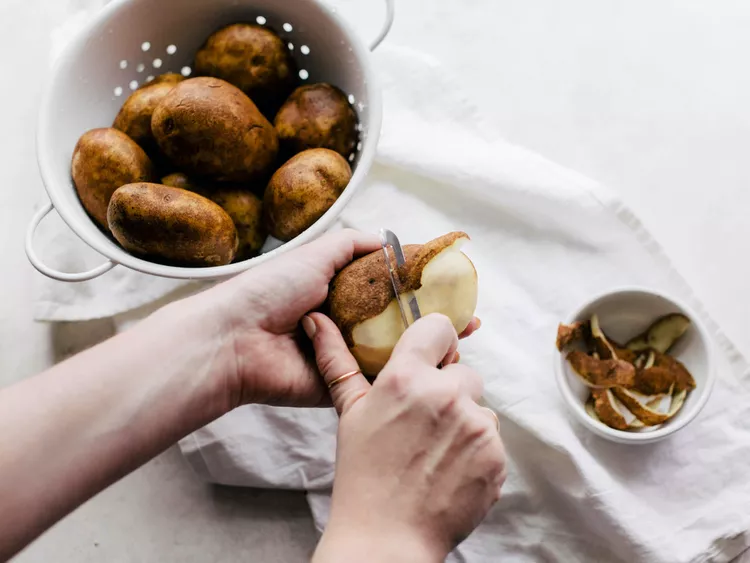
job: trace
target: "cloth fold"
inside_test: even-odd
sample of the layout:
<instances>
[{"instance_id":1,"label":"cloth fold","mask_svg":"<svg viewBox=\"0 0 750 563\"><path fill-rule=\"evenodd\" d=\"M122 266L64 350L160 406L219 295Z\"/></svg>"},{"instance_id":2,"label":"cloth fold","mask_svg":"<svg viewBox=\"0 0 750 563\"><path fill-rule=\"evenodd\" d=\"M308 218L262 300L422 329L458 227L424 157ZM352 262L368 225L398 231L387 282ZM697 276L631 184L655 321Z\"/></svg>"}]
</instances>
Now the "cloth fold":
<instances>
[{"instance_id":1,"label":"cloth fold","mask_svg":"<svg viewBox=\"0 0 750 563\"><path fill-rule=\"evenodd\" d=\"M476 368L485 377L485 400L499 413L511 467L502 499L481 526L451 556L451 561L647 561L651 562L728 561L748 547L750 488L744 475L750 459L748 364L708 316L662 250L620 199L605 187L501 139L452 74L435 59L411 49L386 45L373 57L384 89L384 124L377 161L363 189L342 214L338 225L373 231L387 225L405 242L422 242L451 230L465 230L473 240L466 250L479 272L479 314L484 328L461 345L462 361ZM713 395L699 417L670 439L652 445L632 447L605 442L570 419L553 380L555 326L571 309L594 293L625 285L646 286L675 295L696 308L712 330L722 363ZM331 410L291 409L247 405L183 439L179 444L188 462L206 481L234 485L307 489L318 529L325 524L333 474L336 416ZM72 320L117 314L118 327L125 328L176 292L198 291L201 286L146 277L119 267L97 281L74 285L45 282L40 289L36 312L38 319ZM64 244L63 226L51 222L47 236L54 236L58 261L90 261L76 241Z\"/></svg>"}]
</instances>

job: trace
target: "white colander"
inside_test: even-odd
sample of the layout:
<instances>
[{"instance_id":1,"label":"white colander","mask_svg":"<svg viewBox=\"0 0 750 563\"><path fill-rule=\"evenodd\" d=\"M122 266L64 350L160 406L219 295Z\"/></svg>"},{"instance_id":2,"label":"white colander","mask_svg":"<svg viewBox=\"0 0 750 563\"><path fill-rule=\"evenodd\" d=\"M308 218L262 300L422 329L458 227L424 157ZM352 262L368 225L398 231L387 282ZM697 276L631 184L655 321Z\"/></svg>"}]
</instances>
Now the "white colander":
<instances>
[{"instance_id":1,"label":"white colander","mask_svg":"<svg viewBox=\"0 0 750 563\"><path fill-rule=\"evenodd\" d=\"M101 275L118 265L157 276L185 279L214 279L232 275L252 267L321 235L341 212L362 182L372 164L380 131L382 114L380 92L367 49L348 25L332 9L315 0L114 0L65 48L53 70L41 106L37 136L38 162L45 187L51 201L35 214L26 234L26 253L33 266L47 276L60 281L84 281ZM171 71L190 75L194 54L208 36L221 26L240 21L269 25L281 35L297 62L302 82L330 82L345 91L359 116L361 143L350 157L354 175L337 201L314 225L288 243L271 245L273 249L252 259L229 265L204 268L190 268L161 265L130 255L100 231L82 207L71 179L70 165L73 149L80 135L92 128L110 126L127 95L151 76ZM71 273L57 271L42 262L33 247L33 235L40 221L54 209L80 238L107 259L105 263L87 272ZM393 20L393 0L386 0L387 12L385 25L368 49L373 50L387 35Z\"/></svg>"}]
</instances>

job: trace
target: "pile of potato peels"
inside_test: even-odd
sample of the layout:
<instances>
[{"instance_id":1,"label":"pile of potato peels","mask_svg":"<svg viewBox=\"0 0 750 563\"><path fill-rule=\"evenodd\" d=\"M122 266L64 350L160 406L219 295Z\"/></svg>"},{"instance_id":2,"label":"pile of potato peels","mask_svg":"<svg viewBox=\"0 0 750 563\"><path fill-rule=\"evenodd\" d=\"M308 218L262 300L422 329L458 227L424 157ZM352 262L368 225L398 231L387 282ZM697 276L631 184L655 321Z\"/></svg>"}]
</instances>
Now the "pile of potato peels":
<instances>
[{"instance_id":1,"label":"pile of potato peels","mask_svg":"<svg viewBox=\"0 0 750 563\"><path fill-rule=\"evenodd\" d=\"M690 320L682 314L670 314L656 320L646 331L630 340L623 346L608 338L600 328L598 317L595 313L589 321L579 321L569 325L559 324L556 344L559 352L566 352L572 370L591 391L585 410L591 417L614 429L631 431L661 425L675 415L683 405L688 393L695 388L695 380L685 366L667 353L689 328Z\"/></svg>"}]
</instances>

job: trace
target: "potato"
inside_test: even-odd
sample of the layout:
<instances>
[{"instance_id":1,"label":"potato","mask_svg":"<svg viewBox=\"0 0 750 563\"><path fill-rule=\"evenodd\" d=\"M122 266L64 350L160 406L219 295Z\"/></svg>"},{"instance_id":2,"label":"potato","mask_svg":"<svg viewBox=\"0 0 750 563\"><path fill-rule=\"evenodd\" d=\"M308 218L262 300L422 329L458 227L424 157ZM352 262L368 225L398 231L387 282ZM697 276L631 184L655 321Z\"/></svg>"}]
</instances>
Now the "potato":
<instances>
[{"instance_id":1,"label":"potato","mask_svg":"<svg viewBox=\"0 0 750 563\"><path fill-rule=\"evenodd\" d=\"M263 219L263 207L261 199L254 194L246 190L226 188L222 188L210 195L211 199L225 210L234 222L239 238L239 245L236 260L245 260L257 256L266 238L266 234Z\"/></svg>"},{"instance_id":2,"label":"potato","mask_svg":"<svg viewBox=\"0 0 750 563\"><path fill-rule=\"evenodd\" d=\"M129 136L137 143L153 158L159 151L151 129L151 121L154 110L164 97L173 89L176 84L185 79L180 74L170 73L158 77L152 81L142 86L130 95L124 103L114 121L113 127L123 132Z\"/></svg>"},{"instance_id":3,"label":"potato","mask_svg":"<svg viewBox=\"0 0 750 563\"><path fill-rule=\"evenodd\" d=\"M164 98L153 113L152 129L159 147L175 166L192 175L205 176L214 180L234 182L247 182L270 174L278 151L278 139L273 127L258 110L252 101L236 87L218 78L199 77L186 80L176 85Z\"/></svg>"},{"instance_id":4,"label":"potato","mask_svg":"<svg viewBox=\"0 0 750 563\"><path fill-rule=\"evenodd\" d=\"M353 261L341 270L331 282L328 300L331 318L339 328L346 343L365 375L376 376L388 361L395 346L405 329L398 304L382 251L378 250ZM464 331L472 320L477 305L478 279L473 262L459 249L470 239L465 232L452 232L423 244L407 244L402 247L407 261L398 269L402 292L412 292L418 303L422 314L441 313L449 318L458 334Z\"/></svg>"},{"instance_id":5,"label":"potato","mask_svg":"<svg viewBox=\"0 0 750 563\"><path fill-rule=\"evenodd\" d=\"M162 184L189 190L209 198L223 208L231 218L234 223L238 233L240 243L235 260L245 260L257 255L265 240L266 236L262 215L262 202L258 196L244 188L238 187L217 185L207 186L193 180L183 173L174 173L162 178Z\"/></svg>"},{"instance_id":6,"label":"potato","mask_svg":"<svg viewBox=\"0 0 750 563\"><path fill-rule=\"evenodd\" d=\"M278 35L271 30L259 25L243 23L236 23L223 28L211 35L196 54L194 65L196 75L220 78L236 86L249 96L262 112L271 119L292 90L296 82L296 66L285 44Z\"/></svg>"},{"instance_id":7,"label":"potato","mask_svg":"<svg viewBox=\"0 0 750 563\"><path fill-rule=\"evenodd\" d=\"M161 184L194 192L205 197L209 197L211 190L208 186L197 183L183 173L178 172L167 175L161 179Z\"/></svg>"},{"instance_id":8,"label":"potato","mask_svg":"<svg viewBox=\"0 0 750 563\"><path fill-rule=\"evenodd\" d=\"M337 152L346 158L353 152L357 143L357 117L346 96L341 90L329 84L322 83L298 87L279 110L273 122L284 150L296 153L311 148L327 148Z\"/></svg>"},{"instance_id":9,"label":"potato","mask_svg":"<svg viewBox=\"0 0 750 563\"><path fill-rule=\"evenodd\" d=\"M143 150L132 139L122 132L112 128L97 128L84 133L76 144L72 157L71 170L72 178L83 206L92 218L102 227L107 229L107 210L110 199L115 190L125 184L137 182L149 182L154 180L155 171L152 162Z\"/></svg>"},{"instance_id":10,"label":"potato","mask_svg":"<svg viewBox=\"0 0 750 563\"><path fill-rule=\"evenodd\" d=\"M205 197L183 189L151 183L131 183L118 188L112 196L107 215L110 229L115 238L129 253L156 261L176 265L205 267L229 264L235 257L238 246L237 232L229 215L219 206Z\"/></svg>"},{"instance_id":11,"label":"potato","mask_svg":"<svg viewBox=\"0 0 750 563\"><path fill-rule=\"evenodd\" d=\"M297 236L313 224L331 207L347 185L352 175L351 169L345 159L334 151L320 148L307 150L294 156L275 172L266 188L264 196L264 213L266 228L271 235L283 241L289 241Z\"/></svg>"},{"instance_id":12,"label":"potato","mask_svg":"<svg viewBox=\"0 0 750 563\"><path fill-rule=\"evenodd\" d=\"M186 78L180 74L176 73L165 73L155 77L151 80L143 83L138 89L143 89L153 85L166 83L175 85Z\"/></svg>"}]
</instances>

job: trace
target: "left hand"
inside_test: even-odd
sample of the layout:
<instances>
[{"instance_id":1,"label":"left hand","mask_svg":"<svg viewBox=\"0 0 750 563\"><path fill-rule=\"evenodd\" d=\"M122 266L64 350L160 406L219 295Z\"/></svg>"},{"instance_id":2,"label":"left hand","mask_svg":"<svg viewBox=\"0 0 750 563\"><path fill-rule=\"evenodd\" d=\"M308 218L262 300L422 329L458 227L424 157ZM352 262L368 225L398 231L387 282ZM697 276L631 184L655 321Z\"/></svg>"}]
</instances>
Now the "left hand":
<instances>
[{"instance_id":1,"label":"left hand","mask_svg":"<svg viewBox=\"0 0 750 563\"><path fill-rule=\"evenodd\" d=\"M225 341L224 354L233 355L233 360L221 363L230 366L227 386L233 397L233 406L252 403L306 407L331 405L327 390L317 370L311 344L300 328L301 318L322 306L327 297L330 283L337 272L357 257L381 249L378 236L348 230L329 234L266 263L210 290L214 306L221 316L220 324L227 333L221 337ZM469 336L480 324L475 318L461 337Z\"/></svg>"}]
</instances>

